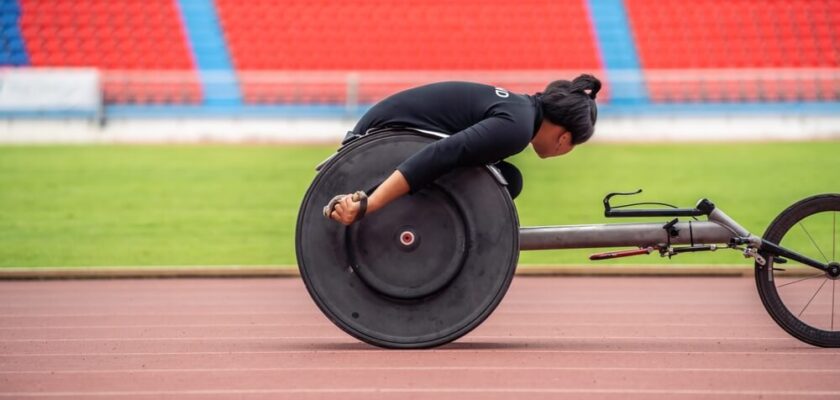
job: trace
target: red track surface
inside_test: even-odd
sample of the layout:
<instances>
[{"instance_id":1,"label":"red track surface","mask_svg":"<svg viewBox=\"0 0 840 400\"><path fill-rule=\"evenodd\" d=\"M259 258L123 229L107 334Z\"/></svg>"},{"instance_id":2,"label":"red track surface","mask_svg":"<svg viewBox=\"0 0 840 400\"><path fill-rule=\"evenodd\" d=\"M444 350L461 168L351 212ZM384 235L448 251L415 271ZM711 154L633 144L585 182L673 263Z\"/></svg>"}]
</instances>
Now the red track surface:
<instances>
[{"instance_id":1,"label":"red track surface","mask_svg":"<svg viewBox=\"0 0 840 400\"><path fill-rule=\"evenodd\" d=\"M346 399L465 398L500 399L602 399L840 398L840 350L813 348L787 336L764 312L750 278L532 278L519 276L499 309L479 328L456 343L438 349L409 351L381 350L358 342L334 327L319 313L298 279L53 281L33 282L0 282L0 398L218 399L321 398Z\"/></svg>"}]
</instances>

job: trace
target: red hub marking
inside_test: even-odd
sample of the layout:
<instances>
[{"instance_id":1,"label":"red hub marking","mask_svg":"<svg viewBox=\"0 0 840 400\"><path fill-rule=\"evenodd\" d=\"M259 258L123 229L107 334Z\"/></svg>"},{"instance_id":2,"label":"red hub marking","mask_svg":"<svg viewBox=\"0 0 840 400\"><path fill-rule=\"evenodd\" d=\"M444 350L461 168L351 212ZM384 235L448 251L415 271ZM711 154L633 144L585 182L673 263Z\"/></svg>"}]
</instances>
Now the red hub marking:
<instances>
[{"instance_id":1,"label":"red hub marking","mask_svg":"<svg viewBox=\"0 0 840 400\"><path fill-rule=\"evenodd\" d=\"M415 241L415 237L414 233L409 231L406 231L400 234L400 241L402 245L408 246L412 245Z\"/></svg>"}]
</instances>

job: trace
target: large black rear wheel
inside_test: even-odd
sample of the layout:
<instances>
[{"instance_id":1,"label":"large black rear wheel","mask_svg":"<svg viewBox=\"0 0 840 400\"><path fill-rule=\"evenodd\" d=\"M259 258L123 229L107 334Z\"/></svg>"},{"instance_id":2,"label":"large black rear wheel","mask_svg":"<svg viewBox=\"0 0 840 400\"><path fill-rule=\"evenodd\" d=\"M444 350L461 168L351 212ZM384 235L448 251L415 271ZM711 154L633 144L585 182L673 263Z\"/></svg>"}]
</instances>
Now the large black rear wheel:
<instances>
[{"instance_id":1,"label":"large black rear wheel","mask_svg":"<svg viewBox=\"0 0 840 400\"><path fill-rule=\"evenodd\" d=\"M756 263L756 283L759 294L765 307L774 320L788 333L804 342L820 347L840 347L840 284L837 276L790 260L784 264L776 262L772 256L768 256L766 265L762 266ZM762 238L766 240L825 263L832 267L840 268L838 257L840 253L840 194L824 194L806 198L794 204L782 212L770 225Z\"/></svg>"},{"instance_id":2,"label":"large black rear wheel","mask_svg":"<svg viewBox=\"0 0 840 400\"><path fill-rule=\"evenodd\" d=\"M296 238L297 258L303 280L315 303L334 324L349 334L370 344L391 348L421 348L442 345L463 336L483 322L502 300L512 279L519 253L517 215L509 194L485 167L462 168L447 174L428 187L401 198L349 227L323 217L320 210L334 195L372 188L387 178L401 162L432 142L433 138L409 132L389 132L367 136L346 146L323 165L304 198L299 215Z\"/></svg>"}]
</instances>

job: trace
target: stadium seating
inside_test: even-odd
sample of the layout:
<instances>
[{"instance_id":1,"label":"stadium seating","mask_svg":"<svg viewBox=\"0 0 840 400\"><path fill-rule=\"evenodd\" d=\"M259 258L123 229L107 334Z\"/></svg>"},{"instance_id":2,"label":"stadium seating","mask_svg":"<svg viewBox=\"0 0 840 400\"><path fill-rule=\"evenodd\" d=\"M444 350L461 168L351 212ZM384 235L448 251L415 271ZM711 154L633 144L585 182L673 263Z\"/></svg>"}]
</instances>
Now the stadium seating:
<instances>
[{"instance_id":1,"label":"stadium seating","mask_svg":"<svg viewBox=\"0 0 840 400\"><path fill-rule=\"evenodd\" d=\"M233 63L232 74L246 104L343 104L350 97L360 103L373 103L386 95L424 81L520 72L520 77L561 70L567 75L586 71L605 76L595 29L587 0L431 0L396 2L389 0L214 0L207 4L211 18L202 15L215 30L215 14L225 39L220 54ZM623 0L636 51L626 44L634 64L637 54L644 83L651 100L658 103L840 101L840 0ZM176 0L0 0L0 66L71 67L99 67L103 72L105 99L108 104L198 104L205 100L197 68L181 15L196 17ZM511 79L502 85L516 92L541 91L546 80L521 82ZM599 99L609 99L609 81Z\"/></svg>"},{"instance_id":2,"label":"stadium seating","mask_svg":"<svg viewBox=\"0 0 840 400\"><path fill-rule=\"evenodd\" d=\"M271 85L252 72L268 70L297 71L389 71L540 70L563 69L597 71L600 67L591 23L583 0L528 0L513 2L505 0L439 0L396 2L385 0L351 0L338 2L327 0L293 0L280 2L267 0L215 0L235 67L240 74L245 102L268 103L279 101L330 102L343 101L346 83L306 86L298 93L288 90L288 85ZM396 84L384 84L358 96L361 102L371 102L390 92L407 86ZM530 87L532 92L543 88L544 82Z\"/></svg>"},{"instance_id":3,"label":"stadium seating","mask_svg":"<svg viewBox=\"0 0 840 400\"><path fill-rule=\"evenodd\" d=\"M770 0L764 1L742 0L663 0L654 2L646 0L625 0L638 52L652 99L661 102L684 101L793 101L836 100L840 98L840 83L836 76L820 77L820 71L810 72L815 69L838 68L840 61L840 2L833 0ZM696 70L682 79L672 70ZM780 71L776 76L768 70Z\"/></svg>"},{"instance_id":4,"label":"stadium seating","mask_svg":"<svg viewBox=\"0 0 840 400\"><path fill-rule=\"evenodd\" d=\"M110 103L195 103L201 101L201 90L175 4L172 0L107 0L21 0L20 26L31 65L38 67L97 67L103 69L104 93L106 101Z\"/></svg>"},{"instance_id":5,"label":"stadium seating","mask_svg":"<svg viewBox=\"0 0 840 400\"><path fill-rule=\"evenodd\" d=\"M17 66L28 65L28 59L18 24L21 10L17 1L5 0L0 0L0 65L6 65Z\"/></svg>"}]
</instances>

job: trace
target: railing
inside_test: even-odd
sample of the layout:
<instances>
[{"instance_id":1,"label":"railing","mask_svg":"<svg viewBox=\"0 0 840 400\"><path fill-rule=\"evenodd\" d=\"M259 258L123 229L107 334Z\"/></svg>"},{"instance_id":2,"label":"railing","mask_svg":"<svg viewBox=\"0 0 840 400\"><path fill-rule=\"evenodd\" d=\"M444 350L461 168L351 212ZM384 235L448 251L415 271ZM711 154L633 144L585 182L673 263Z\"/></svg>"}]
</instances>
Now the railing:
<instances>
[{"instance_id":1,"label":"railing","mask_svg":"<svg viewBox=\"0 0 840 400\"><path fill-rule=\"evenodd\" d=\"M604 88L598 97L601 104L718 103L829 102L840 102L840 69L822 68L796 69L730 69L595 71L546 70L532 71L240 71L236 74L207 71L107 71L103 74L104 97L107 104L199 104L207 100L228 100L247 106L318 104L339 105L352 113L361 106L374 103L392 93L415 86L437 81L460 80L488 83L519 93L534 93L543 90L546 84L557 79L571 79L584 71L592 73L604 80ZM221 85L234 89L220 92L216 89L213 99L207 99L201 90L208 85Z\"/></svg>"},{"instance_id":2,"label":"railing","mask_svg":"<svg viewBox=\"0 0 840 400\"><path fill-rule=\"evenodd\" d=\"M767 102L790 101L840 101L840 69L802 69L705 69L683 70L646 70L643 77L651 102Z\"/></svg>"}]
</instances>

